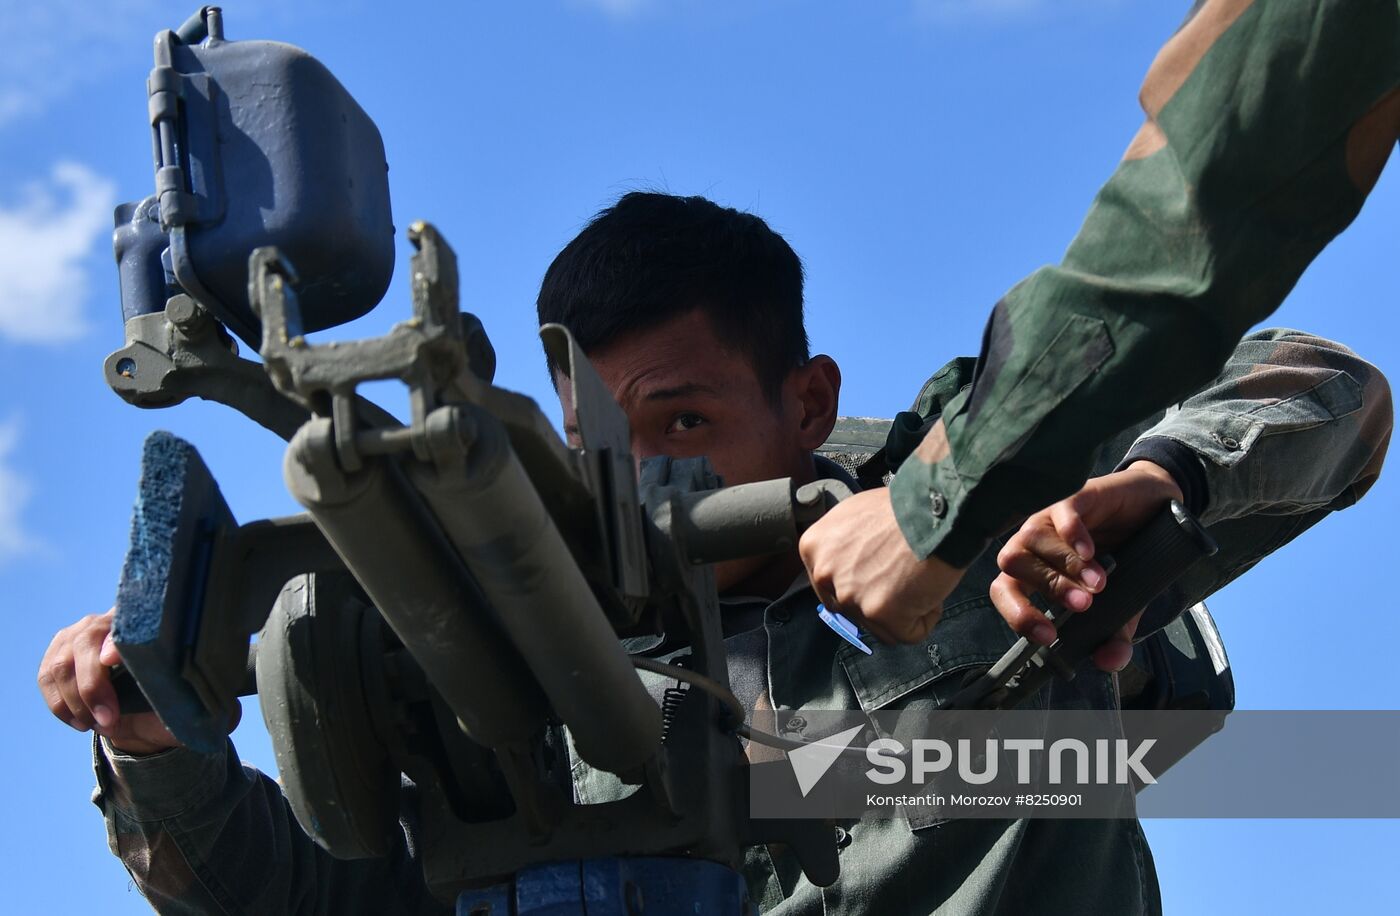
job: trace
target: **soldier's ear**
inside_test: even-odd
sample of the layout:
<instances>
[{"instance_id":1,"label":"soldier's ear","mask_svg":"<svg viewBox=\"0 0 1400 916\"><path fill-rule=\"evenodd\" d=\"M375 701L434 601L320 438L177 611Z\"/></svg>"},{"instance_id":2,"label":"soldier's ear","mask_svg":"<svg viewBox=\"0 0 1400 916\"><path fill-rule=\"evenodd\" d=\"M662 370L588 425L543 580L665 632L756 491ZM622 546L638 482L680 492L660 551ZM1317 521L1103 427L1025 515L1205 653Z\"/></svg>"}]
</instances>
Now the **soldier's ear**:
<instances>
[{"instance_id":1,"label":"soldier's ear","mask_svg":"<svg viewBox=\"0 0 1400 916\"><path fill-rule=\"evenodd\" d=\"M797 407L797 429L800 447L808 451L816 450L827 440L837 420L841 377L839 366L832 358L823 353L813 357L804 365L792 371L787 381L789 403Z\"/></svg>"}]
</instances>

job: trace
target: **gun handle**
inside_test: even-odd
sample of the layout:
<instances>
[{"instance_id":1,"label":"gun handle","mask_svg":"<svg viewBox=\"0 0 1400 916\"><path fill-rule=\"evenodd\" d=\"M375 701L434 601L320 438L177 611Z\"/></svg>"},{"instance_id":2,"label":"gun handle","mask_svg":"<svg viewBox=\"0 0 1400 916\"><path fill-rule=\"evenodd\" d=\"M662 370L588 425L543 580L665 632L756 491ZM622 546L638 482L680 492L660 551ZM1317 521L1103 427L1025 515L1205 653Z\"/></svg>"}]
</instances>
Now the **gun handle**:
<instances>
[{"instance_id":1,"label":"gun handle","mask_svg":"<svg viewBox=\"0 0 1400 916\"><path fill-rule=\"evenodd\" d=\"M110 667L110 680L116 693L121 715L133 714L153 711L151 704L141 689L135 677L125 665L120 664ZM257 651L256 644L249 644L245 676L237 694L240 698L257 694L256 673L256 665Z\"/></svg>"},{"instance_id":2,"label":"gun handle","mask_svg":"<svg viewBox=\"0 0 1400 916\"><path fill-rule=\"evenodd\" d=\"M149 712L153 711L151 705L130 670L123 665L119 664L110 668L110 680L116 694L121 715Z\"/></svg>"},{"instance_id":3,"label":"gun handle","mask_svg":"<svg viewBox=\"0 0 1400 916\"><path fill-rule=\"evenodd\" d=\"M1093 652L1199 560L1216 552L1217 546L1207 531L1174 499L1170 505L1131 540L1114 553L1115 567L1110 576L1110 587L1097 597L1090 612L1072 614L1058 629L1059 639L1050 648L1068 659L1082 659Z\"/></svg>"},{"instance_id":4,"label":"gun handle","mask_svg":"<svg viewBox=\"0 0 1400 916\"><path fill-rule=\"evenodd\" d=\"M1049 647L1037 647L1022 637L997 663L973 679L942 707L946 709L1013 708L1036 693L1051 677L1072 678L1079 665L1195 563L1218 549L1213 539L1179 502L1174 501L1113 554L1109 583L1087 612L1068 614L1061 611L1054 614L1059 638Z\"/></svg>"},{"instance_id":5,"label":"gun handle","mask_svg":"<svg viewBox=\"0 0 1400 916\"><path fill-rule=\"evenodd\" d=\"M1107 588L1097 596L1091 610L1073 614L1058 628L1059 637L1054 644L1037 652L1031 668L1000 704L1004 708L1012 708L1033 694L1054 675L1070 678L1081 663L1199 560L1215 553L1218 548L1213 539L1178 501L1174 501L1114 554L1115 565Z\"/></svg>"}]
</instances>

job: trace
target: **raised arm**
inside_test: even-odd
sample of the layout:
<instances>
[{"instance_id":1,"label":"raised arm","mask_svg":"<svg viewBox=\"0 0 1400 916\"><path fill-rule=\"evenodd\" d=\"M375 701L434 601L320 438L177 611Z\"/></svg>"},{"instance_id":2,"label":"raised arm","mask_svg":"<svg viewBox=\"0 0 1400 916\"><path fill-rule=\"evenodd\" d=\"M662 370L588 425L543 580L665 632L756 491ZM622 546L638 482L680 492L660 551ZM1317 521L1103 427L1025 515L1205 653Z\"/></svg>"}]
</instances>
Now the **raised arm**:
<instances>
[{"instance_id":1,"label":"raised arm","mask_svg":"<svg viewBox=\"0 0 1400 916\"><path fill-rule=\"evenodd\" d=\"M426 889L419 863L412 857L412 827L406 824L387 858L345 861L333 858L302 830L276 782L257 770L240 763L231 741L216 755L201 755L180 746L146 758L120 754L98 738L94 753L99 786L93 798L106 817L109 844L154 909L161 914L233 914L237 913L440 914L452 908L433 899Z\"/></svg>"},{"instance_id":2,"label":"raised arm","mask_svg":"<svg viewBox=\"0 0 1400 916\"><path fill-rule=\"evenodd\" d=\"M992 585L992 599L1013 629L1038 641L1047 642L1054 632L1035 634L1046 618L1027 599L1033 591L1078 610L1087 609L1110 577L1075 544L1090 542L1089 556L1131 534L1170 497L1182 498L1209 528L1221 550L1192 569L1153 610L1178 611L1217 590L1332 511L1351 505L1376 482L1394 425L1391 392L1383 374L1352 351L1331 341L1291 330L1268 330L1249 335L1236 349L1218 377L1135 438L1124 456L1122 446L1108 445L1104 458L1112 472L1091 479L1075 494L1030 517L1007 542L998 557L1003 573ZM1098 655L1101 666L1114 669L1126 661L1135 621L1116 646ZM1167 622L1163 617L1146 621L1148 631Z\"/></svg>"},{"instance_id":3,"label":"raised arm","mask_svg":"<svg viewBox=\"0 0 1400 916\"><path fill-rule=\"evenodd\" d=\"M230 741L217 754L201 755L179 745L150 712L122 715L107 669L119 659L109 637L112 613L84 618L56 635L39 668L39 688L53 714L79 731L97 730L93 753L98 787L92 798L105 816L110 849L121 858L138 887L158 913L195 916L263 913L412 914L447 913L452 909L430 897L413 853L413 805L405 805L405 817L389 857L341 862L323 850L301 829L276 782L240 762Z\"/></svg>"},{"instance_id":4,"label":"raised arm","mask_svg":"<svg viewBox=\"0 0 1400 916\"><path fill-rule=\"evenodd\" d=\"M1219 376L1140 435L1119 466L1169 450L1188 467L1200 469L1197 515L1207 526L1252 515L1300 515L1317 508L1338 509L1354 503L1376 482L1392 432L1393 408L1389 383L1379 370L1342 344L1294 330L1269 329L1249 334L1235 349Z\"/></svg>"},{"instance_id":5,"label":"raised arm","mask_svg":"<svg viewBox=\"0 0 1400 916\"><path fill-rule=\"evenodd\" d=\"M1107 437L1197 389L1215 375L1246 328L1273 312L1317 253L1354 218L1382 169L1400 128L1400 12L1393 0L1203 0L1157 56L1140 91L1147 119L1096 200L1060 266L1041 269L1009 292L994 310L986 331L972 394L954 405L892 481L891 494L848 501L807 533L802 550L820 594L864 620L875 633L909 641L923 638L963 568L1015 520L1074 491L1087 476L1095 447Z\"/></svg>"}]
</instances>

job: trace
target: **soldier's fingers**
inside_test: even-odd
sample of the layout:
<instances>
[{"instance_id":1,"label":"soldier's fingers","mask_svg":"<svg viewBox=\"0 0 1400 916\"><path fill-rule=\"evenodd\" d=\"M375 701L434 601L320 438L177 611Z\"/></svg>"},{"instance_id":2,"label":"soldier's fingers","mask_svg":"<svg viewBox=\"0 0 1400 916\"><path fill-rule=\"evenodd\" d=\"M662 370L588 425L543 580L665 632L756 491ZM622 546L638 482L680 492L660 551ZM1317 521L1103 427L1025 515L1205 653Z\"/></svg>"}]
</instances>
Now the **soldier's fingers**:
<instances>
[{"instance_id":1,"label":"soldier's fingers","mask_svg":"<svg viewBox=\"0 0 1400 916\"><path fill-rule=\"evenodd\" d=\"M113 636L109 630L103 639L102 645L98 656L103 665L110 667L119 664L122 660L118 649L115 644Z\"/></svg>"},{"instance_id":2,"label":"soldier's fingers","mask_svg":"<svg viewBox=\"0 0 1400 916\"><path fill-rule=\"evenodd\" d=\"M101 661L101 650L107 634L98 628L91 628L75 639L74 652L74 664L77 692L99 729L109 729L115 724L119 715L119 706L108 669Z\"/></svg>"},{"instance_id":3,"label":"soldier's fingers","mask_svg":"<svg viewBox=\"0 0 1400 916\"><path fill-rule=\"evenodd\" d=\"M1056 633L1054 626L1044 614L1030 602L1022 584L1012 576L1002 572L989 587L989 594L998 611L1014 632L1038 644L1048 645L1055 641Z\"/></svg>"},{"instance_id":4,"label":"soldier's fingers","mask_svg":"<svg viewBox=\"0 0 1400 916\"><path fill-rule=\"evenodd\" d=\"M1100 670L1111 673L1119 671L1126 667L1132 657L1133 649L1131 641L1123 638L1116 634L1096 649L1093 654L1094 663Z\"/></svg>"},{"instance_id":5,"label":"soldier's fingers","mask_svg":"<svg viewBox=\"0 0 1400 916\"><path fill-rule=\"evenodd\" d=\"M838 612L868 632L886 645L894 645L901 642L897 630L891 627L886 619L887 615L866 615L859 609L852 607L846 607ZM832 605L826 605L830 609Z\"/></svg>"},{"instance_id":6,"label":"soldier's fingers","mask_svg":"<svg viewBox=\"0 0 1400 916\"><path fill-rule=\"evenodd\" d=\"M74 660L71 648L56 654L54 658L48 660L47 672L50 684L69 713L67 717L60 715L66 722L79 731L85 731L91 728L93 723L87 708L78 692L75 675Z\"/></svg>"},{"instance_id":7,"label":"soldier's fingers","mask_svg":"<svg viewBox=\"0 0 1400 916\"><path fill-rule=\"evenodd\" d=\"M1094 663L1101 670L1109 672L1121 671L1131 660L1133 653L1133 638L1143 613L1139 612L1113 636L1093 652Z\"/></svg>"},{"instance_id":8,"label":"soldier's fingers","mask_svg":"<svg viewBox=\"0 0 1400 916\"><path fill-rule=\"evenodd\" d=\"M57 674L62 671L63 657L68 652L67 639L67 628L61 630L52 638L39 663L36 680L39 690L51 712L58 718L71 725L71 713L63 700L57 684Z\"/></svg>"},{"instance_id":9,"label":"soldier's fingers","mask_svg":"<svg viewBox=\"0 0 1400 916\"><path fill-rule=\"evenodd\" d=\"M99 657L103 664L109 666L119 664L121 660L119 652L116 647L112 633L115 615L115 606L96 619L103 636Z\"/></svg>"},{"instance_id":10,"label":"soldier's fingers","mask_svg":"<svg viewBox=\"0 0 1400 916\"><path fill-rule=\"evenodd\" d=\"M1075 611L1085 611L1092 603L1092 594L1054 565L1062 560L1052 556L1049 560L1028 548L1005 553L1000 562L1002 573L1019 581L1023 591L1040 593L1046 599Z\"/></svg>"},{"instance_id":11,"label":"soldier's fingers","mask_svg":"<svg viewBox=\"0 0 1400 916\"><path fill-rule=\"evenodd\" d=\"M1072 498L1055 503L1050 507L1049 514L1053 527L1060 537L1082 561L1086 562L1093 559L1095 551L1094 540L1082 517L1078 502Z\"/></svg>"},{"instance_id":12,"label":"soldier's fingers","mask_svg":"<svg viewBox=\"0 0 1400 916\"><path fill-rule=\"evenodd\" d=\"M907 644L916 644L926 639L941 616L941 605L916 616L905 615L892 626L896 642Z\"/></svg>"},{"instance_id":13,"label":"soldier's fingers","mask_svg":"<svg viewBox=\"0 0 1400 916\"><path fill-rule=\"evenodd\" d=\"M1057 572L1072 579L1074 583L1091 594L1101 591L1106 580L1103 568L1097 561L1084 559L1071 544L1071 540L1055 527L1046 516L1040 516L1034 523L1026 525L1009 540L998 555L998 563L1004 571L1009 571L1007 563L1019 554L1032 553Z\"/></svg>"},{"instance_id":14,"label":"soldier's fingers","mask_svg":"<svg viewBox=\"0 0 1400 916\"><path fill-rule=\"evenodd\" d=\"M874 595L867 598L868 607L849 602L843 604L841 613L876 637L886 645L918 642L925 638L933 624L926 619L931 615L935 623L942 607L937 607L930 611L913 612L907 607L885 597Z\"/></svg>"},{"instance_id":15,"label":"soldier's fingers","mask_svg":"<svg viewBox=\"0 0 1400 916\"><path fill-rule=\"evenodd\" d=\"M71 665L71 656L51 646L40 666L37 679L38 686L46 705L55 717L78 730L83 730L62 694L59 683L66 665Z\"/></svg>"},{"instance_id":16,"label":"soldier's fingers","mask_svg":"<svg viewBox=\"0 0 1400 916\"><path fill-rule=\"evenodd\" d=\"M128 752L149 754L180 744L154 713L138 713L122 717L106 736L115 748Z\"/></svg>"},{"instance_id":17,"label":"soldier's fingers","mask_svg":"<svg viewBox=\"0 0 1400 916\"><path fill-rule=\"evenodd\" d=\"M819 602L827 609L835 613L845 613L845 610L837 600L834 590L831 588L829 580L813 576L811 580L811 586Z\"/></svg>"},{"instance_id":18,"label":"soldier's fingers","mask_svg":"<svg viewBox=\"0 0 1400 916\"><path fill-rule=\"evenodd\" d=\"M822 606L832 613L839 614L873 635L883 643L890 644L894 642L887 631L878 620L866 616L857 606L840 600L832 584L831 577L814 573L810 578L812 588Z\"/></svg>"}]
</instances>

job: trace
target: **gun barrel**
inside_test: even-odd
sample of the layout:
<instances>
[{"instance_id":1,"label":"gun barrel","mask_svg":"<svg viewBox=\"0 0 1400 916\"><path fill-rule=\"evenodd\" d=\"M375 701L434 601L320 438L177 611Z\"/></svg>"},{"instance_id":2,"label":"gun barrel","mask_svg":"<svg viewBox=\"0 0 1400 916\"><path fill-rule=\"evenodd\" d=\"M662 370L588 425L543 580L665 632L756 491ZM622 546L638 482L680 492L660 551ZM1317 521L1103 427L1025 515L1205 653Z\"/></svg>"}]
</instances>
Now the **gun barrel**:
<instances>
[{"instance_id":1,"label":"gun barrel","mask_svg":"<svg viewBox=\"0 0 1400 916\"><path fill-rule=\"evenodd\" d=\"M709 563L794 549L802 532L839 501L850 495L849 489L837 480L818 480L798 488L791 478L780 478L688 494L681 498L682 512L678 518L684 527L684 541L692 563Z\"/></svg>"},{"instance_id":2,"label":"gun barrel","mask_svg":"<svg viewBox=\"0 0 1400 916\"><path fill-rule=\"evenodd\" d=\"M705 563L795 549L798 533L794 515L794 489L790 477L686 494L681 500L683 511L677 518L684 528L684 541L692 563Z\"/></svg>"},{"instance_id":3,"label":"gun barrel","mask_svg":"<svg viewBox=\"0 0 1400 916\"><path fill-rule=\"evenodd\" d=\"M294 437L285 457L284 474L289 490L307 510L472 738L491 748L526 742L545 721L544 697L515 650L481 607L480 591L411 486L388 458L367 458L361 471L347 475L331 461L316 460L333 452L331 421L323 417L310 420Z\"/></svg>"},{"instance_id":4,"label":"gun barrel","mask_svg":"<svg viewBox=\"0 0 1400 916\"><path fill-rule=\"evenodd\" d=\"M634 772L658 750L661 740L661 711L642 684L597 599L495 416L479 408L459 404L439 411L461 411L449 424L468 431L461 465L443 473L426 463L411 463L408 474L487 597L488 604L543 687L557 713L568 727L580 757L597 768L620 774Z\"/></svg>"}]
</instances>

